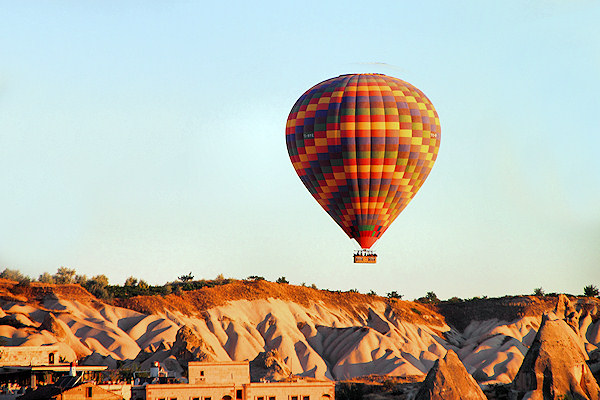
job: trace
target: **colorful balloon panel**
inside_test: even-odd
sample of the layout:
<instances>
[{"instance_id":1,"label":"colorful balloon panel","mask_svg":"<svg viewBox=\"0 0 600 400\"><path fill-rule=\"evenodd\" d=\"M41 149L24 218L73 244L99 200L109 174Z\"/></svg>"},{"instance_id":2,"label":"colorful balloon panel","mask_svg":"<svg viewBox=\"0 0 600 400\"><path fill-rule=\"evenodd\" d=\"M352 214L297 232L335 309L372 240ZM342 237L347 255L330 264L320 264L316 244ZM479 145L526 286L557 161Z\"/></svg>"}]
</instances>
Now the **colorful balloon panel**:
<instances>
[{"instance_id":1,"label":"colorful balloon panel","mask_svg":"<svg viewBox=\"0 0 600 400\"><path fill-rule=\"evenodd\" d=\"M350 237L356 239L362 248L370 248L381 236L415 195L427 177L437 157L441 133L438 115L429 99L417 88L399 79L380 74L355 74L336 77L317 84L299 98L290 112L286 126L286 143L292 163L301 180L316 200L344 231Z\"/></svg>"}]
</instances>

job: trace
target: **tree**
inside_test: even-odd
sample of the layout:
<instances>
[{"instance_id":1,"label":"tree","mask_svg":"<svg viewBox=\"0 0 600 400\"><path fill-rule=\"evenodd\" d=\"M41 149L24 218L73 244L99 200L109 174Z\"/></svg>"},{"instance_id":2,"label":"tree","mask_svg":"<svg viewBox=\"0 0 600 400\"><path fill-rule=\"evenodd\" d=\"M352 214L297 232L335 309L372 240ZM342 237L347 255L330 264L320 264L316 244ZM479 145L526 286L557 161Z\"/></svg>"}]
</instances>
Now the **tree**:
<instances>
[{"instance_id":1,"label":"tree","mask_svg":"<svg viewBox=\"0 0 600 400\"><path fill-rule=\"evenodd\" d=\"M542 287L541 287L534 289L533 295L536 296L541 296L541 297L545 296L545 293Z\"/></svg>"},{"instance_id":2,"label":"tree","mask_svg":"<svg viewBox=\"0 0 600 400\"><path fill-rule=\"evenodd\" d=\"M54 284L55 282L54 277L50 274L47 272L45 272L39 276L38 281L42 283L50 284Z\"/></svg>"},{"instance_id":3,"label":"tree","mask_svg":"<svg viewBox=\"0 0 600 400\"><path fill-rule=\"evenodd\" d=\"M76 275L74 279L74 283L78 284L83 286L87 281L88 280L86 276L87 275Z\"/></svg>"},{"instance_id":4,"label":"tree","mask_svg":"<svg viewBox=\"0 0 600 400\"><path fill-rule=\"evenodd\" d=\"M138 281L138 279L132 276L129 276L125 281L124 286L128 287L132 287L137 285Z\"/></svg>"},{"instance_id":5,"label":"tree","mask_svg":"<svg viewBox=\"0 0 600 400\"><path fill-rule=\"evenodd\" d=\"M143 280L139 280L137 287L142 290L148 290L149 288L149 287L148 283Z\"/></svg>"},{"instance_id":6,"label":"tree","mask_svg":"<svg viewBox=\"0 0 600 400\"><path fill-rule=\"evenodd\" d=\"M402 299L403 295L398 294L397 291L394 291L387 293L387 297L393 299Z\"/></svg>"},{"instance_id":7,"label":"tree","mask_svg":"<svg viewBox=\"0 0 600 400\"><path fill-rule=\"evenodd\" d=\"M76 270L61 266L53 276L55 283L60 284L68 284L73 283L74 277L76 273Z\"/></svg>"},{"instance_id":8,"label":"tree","mask_svg":"<svg viewBox=\"0 0 600 400\"><path fill-rule=\"evenodd\" d=\"M433 291L429 291L431 292L427 292L426 297L427 301L430 303L434 304L438 304L440 301L437 296Z\"/></svg>"},{"instance_id":9,"label":"tree","mask_svg":"<svg viewBox=\"0 0 600 400\"><path fill-rule=\"evenodd\" d=\"M185 283L185 282L192 281L194 277L190 270L189 274L180 276L177 278L181 281Z\"/></svg>"},{"instance_id":10,"label":"tree","mask_svg":"<svg viewBox=\"0 0 600 400\"><path fill-rule=\"evenodd\" d=\"M284 277L286 276L283 276L279 278L276 281L276 283L285 284L289 284L289 281Z\"/></svg>"},{"instance_id":11,"label":"tree","mask_svg":"<svg viewBox=\"0 0 600 400\"><path fill-rule=\"evenodd\" d=\"M31 281L29 277L21 273L19 270L6 268L0 274L0 278L6 279L19 282L19 283L27 281Z\"/></svg>"},{"instance_id":12,"label":"tree","mask_svg":"<svg viewBox=\"0 0 600 400\"><path fill-rule=\"evenodd\" d=\"M584 287L584 296L589 297L598 297L600 293L599 288L594 285L588 285Z\"/></svg>"},{"instance_id":13,"label":"tree","mask_svg":"<svg viewBox=\"0 0 600 400\"><path fill-rule=\"evenodd\" d=\"M108 292L106 288L109 282L108 278L104 274L98 275L93 277L84 284L84 287L93 295L98 298L104 299L108 298Z\"/></svg>"}]
</instances>

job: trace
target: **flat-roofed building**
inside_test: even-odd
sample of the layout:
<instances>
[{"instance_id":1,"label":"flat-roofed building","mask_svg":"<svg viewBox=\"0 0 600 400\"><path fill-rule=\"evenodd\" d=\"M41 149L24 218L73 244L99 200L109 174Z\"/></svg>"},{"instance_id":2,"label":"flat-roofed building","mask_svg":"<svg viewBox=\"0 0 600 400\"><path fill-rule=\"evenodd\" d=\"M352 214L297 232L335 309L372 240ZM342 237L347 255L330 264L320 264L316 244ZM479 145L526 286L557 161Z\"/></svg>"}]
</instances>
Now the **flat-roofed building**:
<instances>
[{"instance_id":1,"label":"flat-roofed building","mask_svg":"<svg viewBox=\"0 0 600 400\"><path fill-rule=\"evenodd\" d=\"M191 384L230 384L232 383L240 385L250 383L249 363L246 361L242 362L188 362L188 382Z\"/></svg>"},{"instance_id":2,"label":"flat-roofed building","mask_svg":"<svg viewBox=\"0 0 600 400\"><path fill-rule=\"evenodd\" d=\"M7 366L28 366L51 365L58 364L60 361L59 347L55 345L47 345L43 346L0 346L0 367Z\"/></svg>"},{"instance_id":3,"label":"flat-roofed building","mask_svg":"<svg viewBox=\"0 0 600 400\"><path fill-rule=\"evenodd\" d=\"M161 384L155 383L132 387L132 400L335 400L335 382L331 381L304 380L300 379L288 382L250 382L249 361L241 362L189 362L188 384Z\"/></svg>"}]
</instances>

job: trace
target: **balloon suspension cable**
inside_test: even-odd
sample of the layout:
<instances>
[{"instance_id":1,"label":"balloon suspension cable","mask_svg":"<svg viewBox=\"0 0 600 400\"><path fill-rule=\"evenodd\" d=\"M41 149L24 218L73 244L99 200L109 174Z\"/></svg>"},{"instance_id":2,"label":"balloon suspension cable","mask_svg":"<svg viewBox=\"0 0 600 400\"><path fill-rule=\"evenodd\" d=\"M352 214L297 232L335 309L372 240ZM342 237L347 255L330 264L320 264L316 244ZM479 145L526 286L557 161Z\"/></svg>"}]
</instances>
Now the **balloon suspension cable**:
<instances>
[{"instance_id":1,"label":"balloon suspension cable","mask_svg":"<svg viewBox=\"0 0 600 400\"><path fill-rule=\"evenodd\" d=\"M377 259L377 255L374 251L367 249L362 249L354 252L354 257L353 255L354 263L376 263Z\"/></svg>"}]
</instances>

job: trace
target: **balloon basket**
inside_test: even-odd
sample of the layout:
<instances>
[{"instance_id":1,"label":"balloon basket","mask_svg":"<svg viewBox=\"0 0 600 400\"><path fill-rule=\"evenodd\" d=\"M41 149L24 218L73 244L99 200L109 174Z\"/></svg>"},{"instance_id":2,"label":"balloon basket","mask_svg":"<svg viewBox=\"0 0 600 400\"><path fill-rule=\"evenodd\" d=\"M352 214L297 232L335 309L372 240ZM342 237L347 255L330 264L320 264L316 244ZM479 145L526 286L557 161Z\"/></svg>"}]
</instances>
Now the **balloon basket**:
<instances>
[{"instance_id":1,"label":"balloon basket","mask_svg":"<svg viewBox=\"0 0 600 400\"><path fill-rule=\"evenodd\" d=\"M363 249L355 252L353 257L354 261L354 263L360 263L375 264L377 260L377 254L376 254L372 251Z\"/></svg>"}]
</instances>

